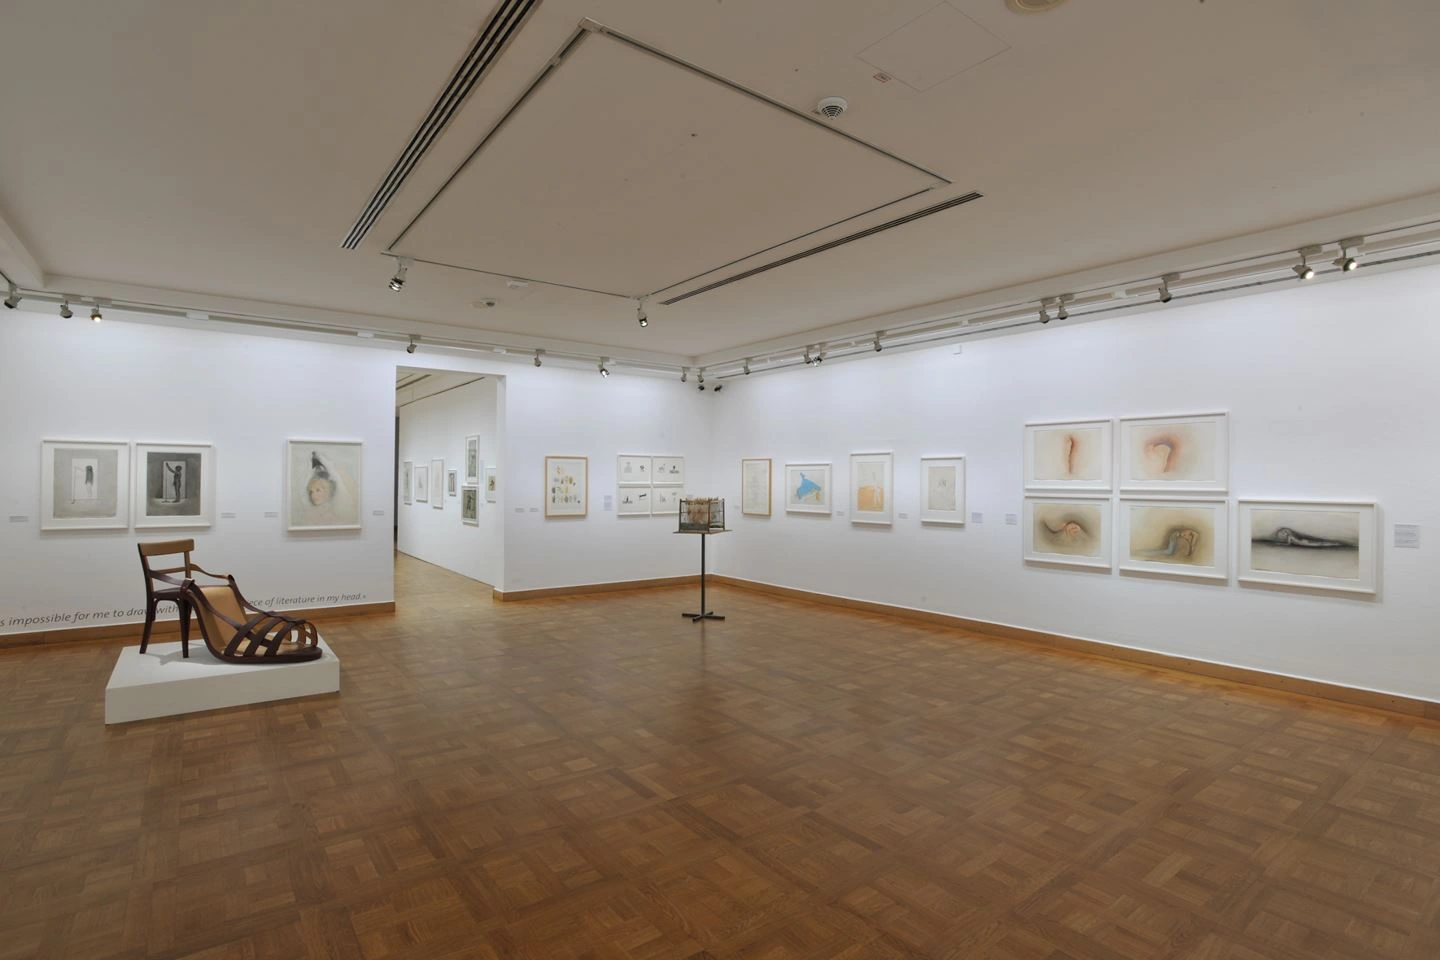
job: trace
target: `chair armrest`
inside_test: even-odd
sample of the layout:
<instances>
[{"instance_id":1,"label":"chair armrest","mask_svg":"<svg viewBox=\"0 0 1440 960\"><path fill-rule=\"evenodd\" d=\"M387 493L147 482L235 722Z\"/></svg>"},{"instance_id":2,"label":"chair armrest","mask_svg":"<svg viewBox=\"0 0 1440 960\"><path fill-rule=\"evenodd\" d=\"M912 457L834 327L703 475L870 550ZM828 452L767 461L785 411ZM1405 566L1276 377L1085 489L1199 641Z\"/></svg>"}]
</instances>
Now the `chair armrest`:
<instances>
[{"instance_id":1,"label":"chair armrest","mask_svg":"<svg viewBox=\"0 0 1440 960\"><path fill-rule=\"evenodd\" d=\"M191 570L199 572L215 579L224 581L229 579L229 574L217 574L204 569L195 564L191 564Z\"/></svg>"}]
</instances>

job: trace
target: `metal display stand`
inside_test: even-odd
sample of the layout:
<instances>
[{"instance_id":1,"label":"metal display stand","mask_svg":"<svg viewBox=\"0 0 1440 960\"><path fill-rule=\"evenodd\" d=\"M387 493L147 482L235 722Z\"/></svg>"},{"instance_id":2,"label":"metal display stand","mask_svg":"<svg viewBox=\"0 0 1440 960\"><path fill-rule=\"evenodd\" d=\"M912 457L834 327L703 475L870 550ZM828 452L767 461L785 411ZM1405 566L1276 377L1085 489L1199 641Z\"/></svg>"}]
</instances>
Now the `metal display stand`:
<instances>
[{"instance_id":1,"label":"metal display stand","mask_svg":"<svg viewBox=\"0 0 1440 960\"><path fill-rule=\"evenodd\" d=\"M701 540L700 604L700 613L682 613L682 616L688 617L694 622L699 622L703 620L718 620L722 621L726 618L707 609L706 592L706 540L709 535L730 532L728 529L708 531L675 531L680 535L698 535Z\"/></svg>"}]
</instances>

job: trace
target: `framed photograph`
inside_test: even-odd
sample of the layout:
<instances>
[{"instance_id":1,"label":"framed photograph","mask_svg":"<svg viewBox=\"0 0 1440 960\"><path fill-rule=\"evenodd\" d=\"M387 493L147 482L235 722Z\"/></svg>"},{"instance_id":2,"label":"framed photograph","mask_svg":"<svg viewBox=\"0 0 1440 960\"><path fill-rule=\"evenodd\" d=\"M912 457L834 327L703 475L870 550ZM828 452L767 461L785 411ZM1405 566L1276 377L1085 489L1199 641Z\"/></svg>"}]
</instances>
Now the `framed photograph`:
<instances>
[{"instance_id":1,"label":"framed photograph","mask_svg":"<svg viewBox=\"0 0 1440 960\"><path fill-rule=\"evenodd\" d=\"M657 486L651 489L653 500L651 506L652 516L678 518L681 500L684 496L684 487L676 485L670 486Z\"/></svg>"},{"instance_id":2,"label":"framed photograph","mask_svg":"<svg viewBox=\"0 0 1440 960\"><path fill-rule=\"evenodd\" d=\"M1238 501L1237 535L1239 542L1237 579L1243 583L1277 585L1371 595L1377 593L1377 508L1374 502L1291 501L1242 499Z\"/></svg>"},{"instance_id":3,"label":"framed photograph","mask_svg":"<svg viewBox=\"0 0 1440 960\"><path fill-rule=\"evenodd\" d=\"M430 463L429 478L430 482L429 499L430 505L435 509L444 509L444 489L446 472L443 458L433 458Z\"/></svg>"},{"instance_id":4,"label":"framed photograph","mask_svg":"<svg viewBox=\"0 0 1440 960\"><path fill-rule=\"evenodd\" d=\"M1126 417L1119 420L1119 487L1121 491L1158 493L1169 492L1224 493L1228 488L1228 414L1218 413L1161 417Z\"/></svg>"},{"instance_id":5,"label":"framed photograph","mask_svg":"<svg viewBox=\"0 0 1440 960\"><path fill-rule=\"evenodd\" d=\"M287 441L287 482L286 486L288 530L292 532L359 530L361 526L361 462L362 442L292 439Z\"/></svg>"},{"instance_id":6,"label":"framed photograph","mask_svg":"<svg viewBox=\"0 0 1440 960\"><path fill-rule=\"evenodd\" d=\"M893 453L889 452L852 453L850 460L851 470L850 498L851 522L858 524L891 525L893 518Z\"/></svg>"},{"instance_id":7,"label":"framed photograph","mask_svg":"<svg viewBox=\"0 0 1440 960\"><path fill-rule=\"evenodd\" d=\"M920 522L927 524L963 526L966 521L965 478L965 459L963 455L922 457L920 461Z\"/></svg>"},{"instance_id":8,"label":"framed photograph","mask_svg":"<svg viewBox=\"0 0 1440 960\"><path fill-rule=\"evenodd\" d=\"M617 459L617 484L621 486L632 485L650 485L652 481L652 458L648 456L620 455Z\"/></svg>"},{"instance_id":9,"label":"framed photograph","mask_svg":"<svg viewBox=\"0 0 1440 960\"><path fill-rule=\"evenodd\" d=\"M484 498L486 502L496 503L498 488L498 484L496 466L485 466L483 470L484 482Z\"/></svg>"},{"instance_id":10,"label":"framed photograph","mask_svg":"<svg viewBox=\"0 0 1440 960\"><path fill-rule=\"evenodd\" d=\"M449 497L456 497L458 494L458 471L449 469L446 473L446 492Z\"/></svg>"},{"instance_id":11,"label":"framed photograph","mask_svg":"<svg viewBox=\"0 0 1440 960\"><path fill-rule=\"evenodd\" d=\"M465 437L465 473L464 484L478 486L480 481L481 473L481 463L478 450L479 440L478 434Z\"/></svg>"},{"instance_id":12,"label":"framed photograph","mask_svg":"<svg viewBox=\"0 0 1440 960\"><path fill-rule=\"evenodd\" d=\"M1110 569L1112 563L1110 520L1110 502L1108 498L1092 497L1088 498L1026 497L1024 505L1024 559L1030 562Z\"/></svg>"},{"instance_id":13,"label":"framed photograph","mask_svg":"<svg viewBox=\"0 0 1440 960\"><path fill-rule=\"evenodd\" d=\"M175 444L137 443L135 449L135 475L132 488L135 494L134 523L135 528L202 528L212 526L214 519L214 492L213 447L208 444Z\"/></svg>"},{"instance_id":14,"label":"framed photograph","mask_svg":"<svg viewBox=\"0 0 1440 960\"><path fill-rule=\"evenodd\" d=\"M832 464L818 463L786 463L785 468L785 511L792 513L829 514L833 513L831 486Z\"/></svg>"},{"instance_id":15,"label":"framed photograph","mask_svg":"<svg viewBox=\"0 0 1440 960\"><path fill-rule=\"evenodd\" d=\"M768 458L749 458L741 460L742 476L741 499L741 511L744 515L769 517L772 512L772 461Z\"/></svg>"},{"instance_id":16,"label":"framed photograph","mask_svg":"<svg viewBox=\"0 0 1440 960\"><path fill-rule=\"evenodd\" d=\"M652 482L656 484L685 484L685 462L684 457L675 456L673 457L652 457Z\"/></svg>"},{"instance_id":17,"label":"framed photograph","mask_svg":"<svg viewBox=\"0 0 1440 960\"><path fill-rule=\"evenodd\" d=\"M1152 498L1122 498L1119 502L1118 524L1119 570L1127 572L1227 582L1229 577L1229 509L1226 500L1171 500Z\"/></svg>"},{"instance_id":18,"label":"framed photograph","mask_svg":"<svg viewBox=\"0 0 1440 960\"><path fill-rule=\"evenodd\" d=\"M413 461L405 460L401 464L399 484L404 504L409 506L413 501Z\"/></svg>"},{"instance_id":19,"label":"framed photograph","mask_svg":"<svg viewBox=\"0 0 1440 960\"><path fill-rule=\"evenodd\" d=\"M1024 485L1026 489L1065 491L1109 491L1112 486L1112 422L1108 420L1086 420L1027 423L1024 428Z\"/></svg>"},{"instance_id":20,"label":"framed photograph","mask_svg":"<svg viewBox=\"0 0 1440 960\"><path fill-rule=\"evenodd\" d=\"M429 468L424 464L414 466L414 502L427 503L429 499Z\"/></svg>"},{"instance_id":21,"label":"framed photograph","mask_svg":"<svg viewBox=\"0 0 1440 960\"><path fill-rule=\"evenodd\" d=\"M617 512L618 516L650 516L652 509L652 489L648 486L630 486L619 488L616 495Z\"/></svg>"},{"instance_id":22,"label":"framed photograph","mask_svg":"<svg viewBox=\"0 0 1440 960\"><path fill-rule=\"evenodd\" d=\"M130 445L125 442L43 440L41 454L41 530L80 530L125 529L129 528L130 492Z\"/></svg>"},{"instance_id":23,"label":"framed photograph","mask_svg":"<svg viewBox=\"0 0 1440 960\"><path fill-rule=\"evenodd\" d=\"M581 456L547 456L544 461L545 517L585 517L588 511L588 458Z\"/></svg>"},{"instance_id":24,"label":"framed photograph","mask_svg":"<svg viewBox=\"0 0 1440 960\"><path fill-rule=\"evenodd\" d=\"M479 491L478 487L466 485L460 488L460 502L462 523L474 526L478 525Z\"/></svg>"}]
</instances>

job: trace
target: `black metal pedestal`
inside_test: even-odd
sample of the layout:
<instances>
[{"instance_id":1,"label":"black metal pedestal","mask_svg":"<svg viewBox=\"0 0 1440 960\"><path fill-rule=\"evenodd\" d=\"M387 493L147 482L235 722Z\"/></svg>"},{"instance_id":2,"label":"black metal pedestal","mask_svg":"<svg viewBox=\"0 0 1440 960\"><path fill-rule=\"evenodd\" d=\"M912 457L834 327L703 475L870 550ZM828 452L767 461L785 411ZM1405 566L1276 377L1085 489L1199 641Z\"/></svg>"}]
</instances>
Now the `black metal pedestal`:
<instances>
[{"instance_id":1,"label":"black metal pedestal","mask_svg":"<svg viewBox=\"0 0 1440 960\"><path fill-rule=\"evenodd\" d=\"M711 610L707 609L706 592L706 568L705 553L708 534L704 533L697 533L701 541L700 603L700 613L682 613L682 616L690 618L694 622L705 620L724 620L725 616L716 614Z\"/></svg>"}]
</instances>

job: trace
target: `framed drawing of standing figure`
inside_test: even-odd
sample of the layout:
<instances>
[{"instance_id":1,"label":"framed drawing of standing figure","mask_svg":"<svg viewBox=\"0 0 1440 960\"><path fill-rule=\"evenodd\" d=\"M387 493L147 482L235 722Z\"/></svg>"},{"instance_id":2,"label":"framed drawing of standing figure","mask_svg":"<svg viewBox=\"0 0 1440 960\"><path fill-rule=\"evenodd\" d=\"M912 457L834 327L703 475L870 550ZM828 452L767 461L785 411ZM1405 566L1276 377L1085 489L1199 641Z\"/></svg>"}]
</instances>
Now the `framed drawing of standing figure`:
<instances>
[{"instance_id":1,"label":"framed drawing of standing figure","mask_svg":"<svg viewBox=\"0 0 1440 960\"><path fill-rule=\"evenodd\" d=\"M135 528L187 527L202 528L213 525L213 447L207 444L171 444L137 443L135 449Z\"/></svg>"},{"instance_id":2,"label":"framed drawing of standing figure","mask_svg":"<svg viewBox=\"0 0 1440 960\"><path fill-rule=\"evenodd\" d=\"M476 485L480 484L481 466L478 451L479 435L472 435L465 438L465 475L463 481L463 485Z\"/></svg>"},{"instance_id":3,"label":"framed drawing of standing figure","mask_svg":"<svg viewBox=\"0 0 1440 960\"><path fill-rule=\"evenodd\" d=\"M78 530L125 529L129 527L130 489L129 443L46 440L42 442L41 472L41 530Z\"/></svg>"}]
</instances>

